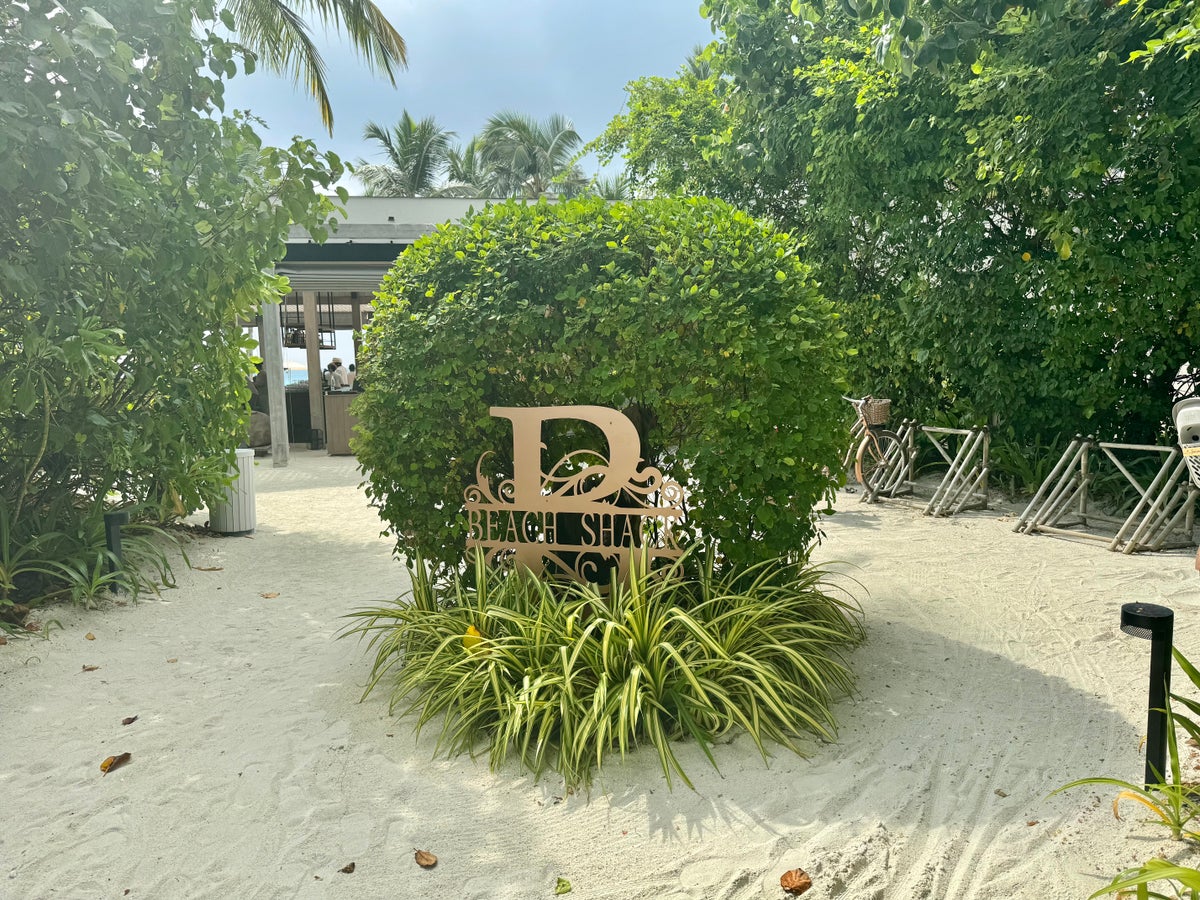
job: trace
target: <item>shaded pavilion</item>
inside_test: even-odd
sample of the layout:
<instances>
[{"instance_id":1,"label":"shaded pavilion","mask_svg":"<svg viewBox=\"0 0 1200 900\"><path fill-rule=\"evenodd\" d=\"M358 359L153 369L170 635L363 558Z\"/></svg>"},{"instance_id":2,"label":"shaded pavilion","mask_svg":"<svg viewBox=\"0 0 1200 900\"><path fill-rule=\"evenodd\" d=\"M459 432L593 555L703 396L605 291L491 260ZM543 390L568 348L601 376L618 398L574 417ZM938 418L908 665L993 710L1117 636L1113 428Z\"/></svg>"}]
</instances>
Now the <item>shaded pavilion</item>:
<instances>
[{"instance_id":1,"label":"shaded pavilion","mask_svg":"<svg viewBox=\"0 0 1200 900\"><path fill-rule=\"evenodd\" d=\"M283 346L305 348L308 378L308 409L311 428L325 430L325 407L322 389L320 349L331 346L331 338L338 330L350 330L356 336L372 315L371 302L384 276L401 253L421 236L435 230L438 225L457 220L490 201L475 199L349 197L336 229L323 243L316 242L302 226L291 226L285 257L276 267L276 274L287 276L292 291L280 301L265 303L256 322L267 387L271 428L271 454L274 467L287 466L289 456L288 415L285 393Z\"/></svg>"}]
</instances>

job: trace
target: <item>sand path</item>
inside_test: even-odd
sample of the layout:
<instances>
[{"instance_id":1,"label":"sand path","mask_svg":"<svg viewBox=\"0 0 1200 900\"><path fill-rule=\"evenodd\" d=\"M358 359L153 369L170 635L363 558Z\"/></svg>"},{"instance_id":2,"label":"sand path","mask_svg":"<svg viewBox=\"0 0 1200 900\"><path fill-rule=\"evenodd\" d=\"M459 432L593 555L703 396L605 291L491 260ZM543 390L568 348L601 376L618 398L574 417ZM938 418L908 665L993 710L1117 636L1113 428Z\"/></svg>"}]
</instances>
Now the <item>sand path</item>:
<instances>
[{"instance_id":1,"label":"sand path","mask_svg":"<svg viewBox=\"0 0 1200 900\"><path fill-rule=\"evenodd\" d=\"M49 638L0 645L0 892L2 898L552 898L557 877L569 878L572 898L780 899L779 874L800 865L814 877L808 898L1083 899L1124 866L1161 854L1200 865L1200 859L1128 810L1124 823L1112 819L1112 791L1083 789L1047 799L1050 790L1074 778L1103 773L1139 780L1149 645L1118 632L1118 607L1129 599L1164 603L1177 611L1177 644L1200 659L1200 586L1187 551L1126 557L1089 544L1013 534L1011 514L991 510L936 521L901 503L867 506L844 494L818 556L853 574L867 617L869 642L853 657L861 690L839 707L842 730L837 744L812 744L809 759L780 754L767 767L742 737L718 747L719 774L686 744L680 754L698 789L667 789L651 753L609 766L589 797L566 795L551 778L538 784L514 769L490 774L484 760L434 758L430 735L416 740L408 723L388 717L384 695L357 702L370 663L359 643L333 640L347 611L394 598L407 583L362 492L353 460L301 451L286 470L257 467L258 530L251 538L202 538L187 545L192 568L177 564L178 587L138 603L47 613L62 622ZM100 760L127 750L132 762L102 778ZM413 864L413 848L429 849L442 860L431 872Z\"/></svg>"}]
</instances>

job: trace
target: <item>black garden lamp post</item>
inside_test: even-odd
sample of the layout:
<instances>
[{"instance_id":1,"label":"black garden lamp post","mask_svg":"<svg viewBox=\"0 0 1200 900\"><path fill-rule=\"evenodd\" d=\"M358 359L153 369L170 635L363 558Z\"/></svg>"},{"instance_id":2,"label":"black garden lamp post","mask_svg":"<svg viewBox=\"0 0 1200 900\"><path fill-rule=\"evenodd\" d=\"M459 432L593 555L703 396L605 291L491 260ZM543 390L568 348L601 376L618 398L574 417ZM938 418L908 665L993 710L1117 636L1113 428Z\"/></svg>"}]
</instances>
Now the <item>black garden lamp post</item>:
<instances>
[{"instance_id":1,"label":"black garden lamp post","mask_svg":"<svg viewBox=\"0 0 1200 900\"><path fill-rule=\"evenodd\" d=\"M115 573L123 563L121 527L129 522L129 514L127 510L117 510L104 513L104 523L107 548L110 554L108 565L110 573Z\"/></svg>"},{"instance_id":2,"label":"black garden lamp post","mask_svg":"<svg viewBox=\"0 0 1200 900\"><path fill-rule=\"evenodd\" d=\"M1139 638L1151 640L1151 648L1145 778L1146 785L1161 784L1166 781L1167 716L1166 712L1170 681L1173 633L1173 611L1163 606L1144 603L1125 603L1121 609L1121 631Z\"/></svg>"}]
</instances>

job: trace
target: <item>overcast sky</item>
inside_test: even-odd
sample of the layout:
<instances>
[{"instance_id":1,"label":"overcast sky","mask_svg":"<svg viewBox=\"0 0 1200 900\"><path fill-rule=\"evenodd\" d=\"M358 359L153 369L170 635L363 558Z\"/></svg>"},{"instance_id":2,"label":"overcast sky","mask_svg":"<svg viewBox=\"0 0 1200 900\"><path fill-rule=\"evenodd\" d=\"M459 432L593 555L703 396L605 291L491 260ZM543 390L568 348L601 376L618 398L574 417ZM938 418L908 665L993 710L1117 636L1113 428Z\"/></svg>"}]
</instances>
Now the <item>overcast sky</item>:
<instances>
[{"instance_id":1,"label":"overcast sky","mask_svg":"<svg viewBox=\"0 0 1200 900\"><path fill-rule=\"evenodd\" d=\"M248 109L267 121L266 141L281 145L295 133L314 139L321 149L332 149L346 160L380 161L374 142L364 142L361 131L369 119L390 127L406 108L415 119L432 115L464 144L496 111L513 110L542 119L555 112L571 118L584 141L594 139L623 107L625 83L646 75L672 76L695 46L713 39L708 22L699 16L697 0L375 0L407 42L409 69L398 74L396 88L368 71L343 41L317 36L328 67L327 80L336 122L332 139L325 133L314 101L285 80L263 72L232 80L226 90L227 108ZM589 158L583 165L589 174L597 164Z\"/></svg>"}]
</instances>

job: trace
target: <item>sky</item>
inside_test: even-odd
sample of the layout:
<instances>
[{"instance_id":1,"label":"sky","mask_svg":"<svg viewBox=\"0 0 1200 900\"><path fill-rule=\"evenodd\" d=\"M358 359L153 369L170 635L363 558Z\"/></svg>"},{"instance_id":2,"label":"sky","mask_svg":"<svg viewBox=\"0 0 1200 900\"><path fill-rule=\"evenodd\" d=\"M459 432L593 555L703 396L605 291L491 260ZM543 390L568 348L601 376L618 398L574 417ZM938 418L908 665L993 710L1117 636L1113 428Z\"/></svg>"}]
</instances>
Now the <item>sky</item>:
<instances>
[{"instance_id":1,"label":"sky","mask_svg":"<svg viewBox=\"0 0 1200 900\"><path fill-rule=\"evenodd\" d=\"M672 76L696 46L713 39L708 21L700 17L698 0L375 0L407 43L409 68L398 73L396 87L370 72L345 42L313 30L327 65L327 82L335 119L333 138L325 132L314 100L287 80L262 71L227 83L226 109L248 109L268 123L261 132L269 144L285 144L294 133L313 139L321 150L332 150L347 161L382 162L376 143L362 140L362 132L368 120L391 127L405 109L416 119L431 115L465 144L496 112L512 110L541 119L558 112L570 118L585 142L598 136L623 107L625 83L647 75ZM582 162L586 174L594 173L599 163L591 156ZM357 183L343 181L353 195Z\"/></svg>"}]
</instances>

